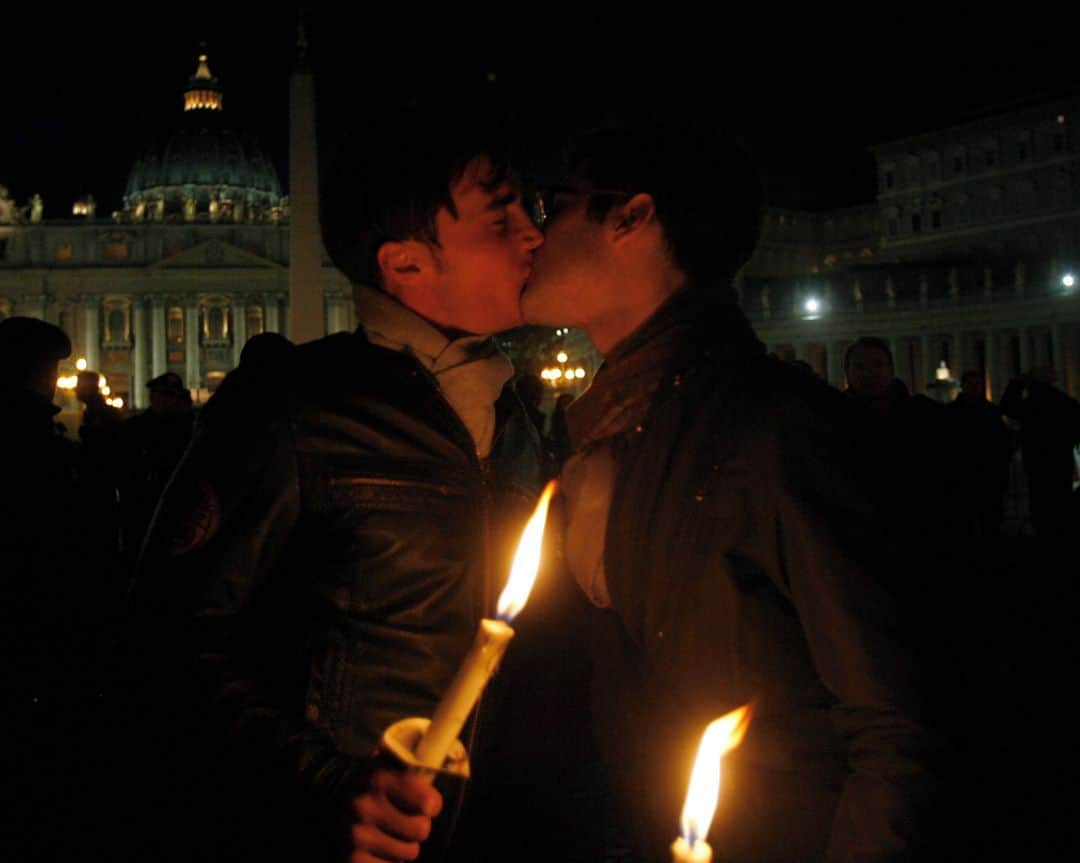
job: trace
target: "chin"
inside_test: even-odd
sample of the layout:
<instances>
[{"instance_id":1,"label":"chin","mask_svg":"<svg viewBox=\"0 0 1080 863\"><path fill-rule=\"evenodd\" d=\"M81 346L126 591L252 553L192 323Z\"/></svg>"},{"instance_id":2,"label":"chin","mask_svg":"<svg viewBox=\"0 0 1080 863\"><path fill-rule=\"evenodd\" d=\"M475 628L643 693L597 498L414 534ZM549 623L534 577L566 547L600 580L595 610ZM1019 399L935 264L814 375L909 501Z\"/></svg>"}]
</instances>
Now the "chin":
<instances>
[{"instance_id":1,"label":"chin","mask_svg":"<svg viewBox=\"0 0 1080 863\"><path fill-rule=\"evenodd\" d=\"M520 298L521 315L525 324L538 325L546 325L550 323L546 318L545 311L550 313L550 307L542 301L539 290L527 284Z\"/></svg>"}]
</instances>

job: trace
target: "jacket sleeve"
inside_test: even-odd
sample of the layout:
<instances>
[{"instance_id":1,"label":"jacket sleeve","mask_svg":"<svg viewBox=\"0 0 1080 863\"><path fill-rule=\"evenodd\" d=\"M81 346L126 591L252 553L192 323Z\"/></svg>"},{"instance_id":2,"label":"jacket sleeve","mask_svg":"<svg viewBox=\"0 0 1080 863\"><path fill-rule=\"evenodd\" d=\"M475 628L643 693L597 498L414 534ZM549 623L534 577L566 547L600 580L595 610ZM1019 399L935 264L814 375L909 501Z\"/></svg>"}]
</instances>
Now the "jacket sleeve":
<instances>
[{"instance_id":1,"label":"jacket sleeve","mask_svg":"<svg viewBox=\"0 0 1080 863\"><path fill-rule=\"evenodd\" d=\"M859 445L848 424L830 425L808 415L784 423L779 444L773 451L780 457L777 509L781 575L795 605L818 675L835 697L831 719L846 749L849 772L836 812L827 860L867 863L922 859L929 841L931 800L935 787L932 765L941 748L920 717L923 713L916 697L922 691L912 640L905 629L910 623L889 585L890 572L903 565L897 548L890 546L888 525L865 480L871 462L858 471L854 447ZM880 490L888 490L880 472L875 475Z\"/></svg>"},{"instance_id":2,"label":"jacket sleeve","mask_svg":"<svg viewBox=\"0 0 1080 863\"><path fill-rule=\"evenodd\" d=\"M297 462L289 418L276 394L260 392L235 380L205 408L187 452L167 486L142 550L133 589L135 616L143 648L152 659L159 707L170 713L188 711L201 733L242 762L258 763L260 770L307 800L334 799L363 778L366 763L338 752L327 734L283 702L285 670L267 658L266 645L288 640L289 632L269 633L263 609L285 599L295 616L305 607L291 568L283 565L298 528L302 507Z\"/></svg>"}]
</instances>

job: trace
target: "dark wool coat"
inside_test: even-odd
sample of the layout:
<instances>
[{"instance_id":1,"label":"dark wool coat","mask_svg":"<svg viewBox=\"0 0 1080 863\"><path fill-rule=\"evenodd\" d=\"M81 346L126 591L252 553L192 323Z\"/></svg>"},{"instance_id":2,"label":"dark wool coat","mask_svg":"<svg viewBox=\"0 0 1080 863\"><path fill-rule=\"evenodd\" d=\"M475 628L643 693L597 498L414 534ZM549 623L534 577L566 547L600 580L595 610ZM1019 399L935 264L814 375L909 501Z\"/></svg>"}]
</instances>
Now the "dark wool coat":
<instances>
[{"instance_id":1,"label":"dark wool coat","mask_svg":"<svg viewBox=\"0 0 1080 863\"><path fill-rule=\"evenodd\" d=\"M720 802L710 836L719 858L738 861L899 860L918 853L929 795L930 738L919 719L917 674L907 642L914 627L891 591L908 571L880 497L889 490L881 471L866 468L888 462L842 395L804 369L769 356L734 306L708 312L684 305L680 313L698 320L689 339L682 339L645 422L627 431L617 445L619 467L606 537L605 568L613 609L593 611L597 661L594 690L597 729L643 859L660 860L676 834L691 764L708 721L756 698L757 711L743 746L725 758Z\"/></svg>"}]
</instances>

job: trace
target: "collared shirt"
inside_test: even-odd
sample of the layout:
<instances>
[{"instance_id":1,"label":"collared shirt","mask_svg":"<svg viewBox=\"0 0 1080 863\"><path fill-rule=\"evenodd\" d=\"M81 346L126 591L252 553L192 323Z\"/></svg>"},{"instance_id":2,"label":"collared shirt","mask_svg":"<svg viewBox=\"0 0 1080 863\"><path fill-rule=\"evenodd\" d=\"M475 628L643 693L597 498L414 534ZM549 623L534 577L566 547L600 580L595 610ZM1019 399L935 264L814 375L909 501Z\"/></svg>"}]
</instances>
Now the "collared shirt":
<instances>
[{"instance_id":1,"label":"collared shirt","mask_svg":"<svg viewBox=\"0 0 1080 863\"><path fill-rule=\"evenodd\" d=\"M434 376L444 397L460 418L472 437L481 460L490 454L495 430L495 402L514 371L512 363L498 348L491 336L466 336L452 341L430 323L388 295L371 288L361 287L356 291L358 316L366 337L374 344L411 355Z\"/></svg>"}]
</instances>

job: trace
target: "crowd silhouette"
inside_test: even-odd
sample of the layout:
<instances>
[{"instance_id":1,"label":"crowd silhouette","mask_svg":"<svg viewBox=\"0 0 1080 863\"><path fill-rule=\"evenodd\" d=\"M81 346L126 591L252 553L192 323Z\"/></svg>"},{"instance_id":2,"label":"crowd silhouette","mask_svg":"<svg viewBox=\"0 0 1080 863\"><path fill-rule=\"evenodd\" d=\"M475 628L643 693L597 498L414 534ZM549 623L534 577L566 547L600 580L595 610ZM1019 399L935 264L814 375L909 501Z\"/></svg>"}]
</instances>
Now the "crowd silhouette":
<instances>
[{"instance_id":1,"label":"crowd silhouette","mask_svg":"<svg viewBox=\"0 0 1080 863\"><path fill-rule=\"evenodd\" d=\"M925 622L927 660L937 671L943 727L960 754L955 769L964 773L981 820L994 813L1003 820L997 832L983 829L986 855L1028 847L1016 824L1048 830L1066 818L1065 800L1047 791L1064 782L1073 765L1063 754L1067 719L1054 703L1047 704L1071 654L1070 630L1076 604L1071 536L1080 524L1080 492L1075 455L1080 439L1080 404L1056 387L1053 369L1034 369L1010 382L998 405L988 400L981 372L964 369L956 398L946 405L909 391L895 374L887 341L867 336L853 343L844 359L848 395L864 411L870 441L865 469L877 479L901 522L922 526L910 538L938 562L895 587L909 613ZM14 730L4 737L5 841L21 851L0 856L9 860L86 857L88 847L104 848L121 860L126 836L140 828L129 815L142 790L132 785L141 753L132 749L132 716L139 699L131 690L139 645L131 640L128 591L141 544L159 499L199 420L181 377L169 372L148 382L150 408L128 418L103 402L94 370L80 374L77 395L84 406L78 441L58 429L54 399L58 362L72 353L69 339L58 327L26 317L0 320L0 445L7 457L0 484L0 568L5 655L3 691ZM541 410L544 389L538 377L523 375L516 389L546 446L553 476L570 453L562 396L549 417ZM288 361L289 341L266 333L247 343L241 362L254 371ZM1001 769L1011 777L1034 775L1043 794L1025 796L1001 787ZM1002 735L1001 713L1017 714L1016 735Z\"/></svg>"}]
</instances>

